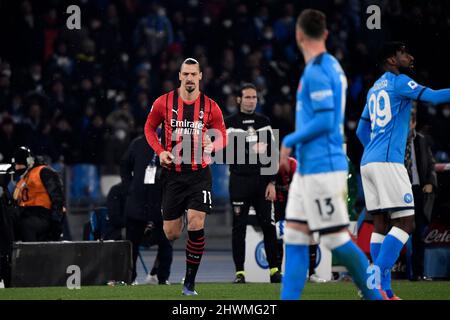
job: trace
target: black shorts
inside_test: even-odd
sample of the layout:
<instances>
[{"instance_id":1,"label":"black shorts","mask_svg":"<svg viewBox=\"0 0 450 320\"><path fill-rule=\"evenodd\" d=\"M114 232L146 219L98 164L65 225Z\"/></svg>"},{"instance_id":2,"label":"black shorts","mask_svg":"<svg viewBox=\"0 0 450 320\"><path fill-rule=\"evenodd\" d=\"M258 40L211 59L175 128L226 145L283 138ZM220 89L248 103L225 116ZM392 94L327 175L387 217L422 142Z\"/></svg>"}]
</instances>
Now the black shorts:
<instances>
[{"instance_id":1,"label":"black shorts","mask_svg":"<svg viewBox=\"0 0 450 320\"><path fill-rule=\"evenodd\" d=\"M175 220L182 216L186 210L191 209L203 212L209 214L212 207L211 196L212 180L211 171L208 165L208 167L196 171L179 173L167 170L163 170L163 174L162 178L163 186L162 212L164 220Z\"/></svg>"}]
</instances>

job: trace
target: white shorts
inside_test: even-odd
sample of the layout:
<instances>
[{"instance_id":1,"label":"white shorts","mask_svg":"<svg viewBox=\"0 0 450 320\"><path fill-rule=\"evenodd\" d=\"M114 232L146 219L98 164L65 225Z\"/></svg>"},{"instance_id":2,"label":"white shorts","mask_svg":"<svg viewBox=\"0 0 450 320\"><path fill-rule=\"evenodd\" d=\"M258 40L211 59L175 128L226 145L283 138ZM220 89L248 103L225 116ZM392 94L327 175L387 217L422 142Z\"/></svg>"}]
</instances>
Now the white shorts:
<instances>
[{"instance_id":1,"label":"white shorts","mask_svg":"<svg viewBox=\"0 0 450 320\"><path fill-rule=\"evenodd\" d=\"M361 175L367 211L371 214L389 213L393 219L412 215L414 214L414 202L412 189L408 174L404 165L399 163L385 162L387 163L375 162L361 166Z\"/></svg>"},{"instance_id":2,"label":"white shorts","mask_svg":"<svg viewBox=\"0 0 450 320\"><path fill-rule=\"evenodd\" d=\"M349 225L349 220L347 206L347 171L338 171L318 174L302 175L296 172L290 186L286 210L286 221L294 221L308 224L309 229L313 232L317 231L322 234L335 232Z\"/></svg>"}]
</instances>

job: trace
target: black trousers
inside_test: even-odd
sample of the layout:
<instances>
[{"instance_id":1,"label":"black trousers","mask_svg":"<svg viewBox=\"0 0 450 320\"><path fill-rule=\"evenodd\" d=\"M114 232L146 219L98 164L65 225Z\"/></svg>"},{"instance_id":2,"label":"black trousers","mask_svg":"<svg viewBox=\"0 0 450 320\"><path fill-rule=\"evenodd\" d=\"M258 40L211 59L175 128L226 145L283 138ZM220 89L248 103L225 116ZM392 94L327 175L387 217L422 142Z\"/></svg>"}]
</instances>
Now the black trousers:
<instances>
[{"instance_id":1,"label":"black trousers","mask_svg":"<svg viewBox=\"0 0 450 320\"><path fill-rule=\"evenodd\" d=\"M413 248L412 253L412 268L413 278L422 277L424 272L424 247L423 234L428 222L423 210L424 206L424 194L421 187L416 185L412 187L413 192L415 207L415 227L412 236L412 244Z\"/></svg>"},{"instance_id":2,"label":"black trousers","mask_svg":"<svg viewBox=\"0 0 450 320\"><path fill-rule=\"evenodd\" d=\"M266 180L264 176L239 176L231 173L229 187L233 218L232 241L233 260L234 260L236 271L243 271L245 260L245 245L246 231L248 220L249 206L253 206L256 212L256 218L263 232L266 255L270 268L278 267L277 258L277 244L275 224L273 216L273 206L272 202L265 199L265 192L267 185Z\"/></svg>"},{"instance_id":3,"label":"black trousers","mask_svg":"<svg viewBox=\"0 0 450 320\"><path fill-rule=\"evenodd\" d=\"M29 208L24 208L22 209L19 221L20 239L25 242L49 241L51 237L51 211L47 209L38 207L31 207Z\"/></svg>"},{"instance_id":4,"label":"black trousers","mask_svg":"<svg viewBox=\"0 0 450 320\"><path fill-rule=\"evenodd\" d=\"M157 258L159 263L157 274L158 280L161 284L162 283L169 279L171 266L173 257L173 250L171 242L167 238L163 230L162 225L156 225L155 229L153 229L151 237L155 239L150 245L158 244L158 249ZM128 218L126 222L126 239L132 243L133 270L132 273L132 282L136 279L137 274L136 269L136 265L139 251L139 247L143 244L144 238L144 232L148 223L144 221L141 221Z\"/></svg>"}]
</instances>

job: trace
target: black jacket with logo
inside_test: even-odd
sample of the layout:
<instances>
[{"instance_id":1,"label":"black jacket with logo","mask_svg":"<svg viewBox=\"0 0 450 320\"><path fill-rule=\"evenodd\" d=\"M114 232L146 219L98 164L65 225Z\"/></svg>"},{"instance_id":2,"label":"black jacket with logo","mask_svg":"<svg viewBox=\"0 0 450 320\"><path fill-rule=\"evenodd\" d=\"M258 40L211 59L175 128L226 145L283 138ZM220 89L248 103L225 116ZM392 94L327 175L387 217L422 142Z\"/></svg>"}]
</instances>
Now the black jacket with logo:
<instances>
[{"instance_id":1,"label":"black jacket with logo","mask_svg":"<svg viewBox=\"0 0 450 320\"><path fill-rule=\"evenodd\" d=\"M278 141L275 139L269 118L259 113L247 114L240 111L224 119L227 130L228 142L224 157L234 159L230 167L230 173L237 175L260 175L262 167L273 167L274 174L267 175L267 182L275 181L279 156L278 151ZM268 144L265 155L266 161L262 164L260 155L256 155L252 148L257 142L264 142ZM245 156L245 163L238 163L239 157L243 161ZM268 158L270 158L270 162L266 163Z\"/></svg>"}]
</instances>

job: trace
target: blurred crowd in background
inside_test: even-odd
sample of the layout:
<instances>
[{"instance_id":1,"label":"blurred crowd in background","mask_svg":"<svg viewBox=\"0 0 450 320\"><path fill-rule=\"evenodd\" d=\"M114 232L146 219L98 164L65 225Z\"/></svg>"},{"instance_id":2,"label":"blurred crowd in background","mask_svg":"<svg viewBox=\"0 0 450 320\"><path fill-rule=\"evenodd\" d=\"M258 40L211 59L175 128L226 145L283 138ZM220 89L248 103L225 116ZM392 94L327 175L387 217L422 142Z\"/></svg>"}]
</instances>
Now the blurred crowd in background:
<instances>
[{"instance_id":1,"label":"blurred crowd in background","mask_svg":"<svg viewBox=\"0 0 450 320\"><path fill-rule=\"evenodd\" d=\"M16 145L27 145L37 154L45 154L54 162L96 164L106 173L117 173L120 158L133 138L143 132L143 127L154 99L178 86L178 70L186 56L198 59L203 71L202 90L219 103L225 116L236 111L235 91L242 82L254 82L260 94L258 110L271 118L273 128L279 129L281 138L294 129L295 93L304 65L294 37L296 18L302 9L310 7L322 10L327 14L330 35L327 43L329 51L339 59L347 75L349 84L345 129L349 157L358 169L362 148L354 132L365 102L367 90L380 74L375 61L377 51L383 41L396 39L405 41L416 60L415 80L436 89L450 86L450 51L446 44L450 43L450 5L445 1L409 1L311 0L299 1L265 0L255 1L223 0L175 0L159 1L123 0L58 1L54 0L32 1L0 1L0 162L8 162ZM418 129L430 135L433 142L432 147L438 162L450 162L450 105L442 105L435 108L425 105L418 110ZM366 7L377 3L381 9L381 30L368 30ZM68 30L66 7L76 3L81 9L81 30Z\"/></svg>"}]
</instances>

